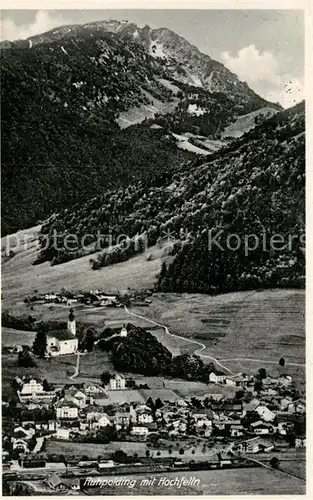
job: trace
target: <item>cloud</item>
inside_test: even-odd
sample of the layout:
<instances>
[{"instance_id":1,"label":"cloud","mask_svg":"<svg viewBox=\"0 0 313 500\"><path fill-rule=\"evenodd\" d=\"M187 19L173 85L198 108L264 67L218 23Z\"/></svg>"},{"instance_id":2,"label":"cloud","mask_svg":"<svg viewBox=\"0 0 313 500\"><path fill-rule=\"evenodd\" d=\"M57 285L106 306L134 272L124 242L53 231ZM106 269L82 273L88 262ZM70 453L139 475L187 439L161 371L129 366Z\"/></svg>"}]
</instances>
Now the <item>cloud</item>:
<instances>
[{"instance_id":1,"label":"cloud","mask_svg":"<svg viewBox=\"0 0 313 500\"><path fill-rule=\"evenodd\" d=\"M48 11L37 11L35 19L32 23L23 25L17 25L12 19L8 18L1 19L1 27L0 34L1 40L9 40L11 41L19 39L25 39L31 36L46 32L58 26L64 25L69 23L65 19L60 16L53 14Z\"/></svg>"},{"instance_id":2,"label":"cloud","mask_svg":"<svg viewBox=\"0 0 313 500\"><path fill-rule=\"evenodd\" d=\"M239 50L237 54L233 57L229 52L221 52L221 58L225 65L243 81L244 81L256 92L268 100L274 102L278 102L285 108L292 106L304 99L304 85L302 80L289 74L285 74L274 55L270 52L266 51L262 52L254 45L250 45Z\"/></svg>"}]
</instances>

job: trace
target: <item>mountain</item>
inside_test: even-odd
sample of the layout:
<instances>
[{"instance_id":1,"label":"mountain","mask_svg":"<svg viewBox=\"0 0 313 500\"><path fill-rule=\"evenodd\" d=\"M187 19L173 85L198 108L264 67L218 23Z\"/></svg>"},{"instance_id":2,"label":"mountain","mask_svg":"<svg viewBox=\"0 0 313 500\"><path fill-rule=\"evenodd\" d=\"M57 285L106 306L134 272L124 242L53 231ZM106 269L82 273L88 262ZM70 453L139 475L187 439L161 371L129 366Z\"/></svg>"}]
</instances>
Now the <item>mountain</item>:
<instances>
[{"instance_id":1,"label":"mountain","mask_svg":"<svg viewBox=\"0 0 313 500\"><path fill-rule=\"evenodd\" d=\"M240 116L254 113L245 130L255 126L258 116L262 117L266 108L273 114L281 108L261 98L221 64L202 53L183 38L165 28L152 30L148 27L140 28L129 22L107 21L58 28L23 41L2 43L1 82L2 100L2 233L6 234L31 225L76 203L82 204L92 196L128 183L132 180L153 184L157 177L174 169L193 154L206 155L225 145L223 131L236 122Z\"/></svg>"},{"instance_id":2,"label":"mountain","mask_svg":"<svg viewBox=\"0 0 313 500\"><path fill-rule=\"evenodd\" d=\"M103 194L53 216L43 225L41 239L42 249L37 256L36 264L49 260L54 265L91 254L90 265L93 270L127 260L151 246L162 245L170 239L170 265L166 256L156 287L157 291L194 292L215 293L249 288L283 286L302 286L305 262L304 251L305 213L305 109L303 102L293 108L276 114L225 147L208 156L189 160L153 183L135 182ZM77 248L68 248L66 243L69 233L77 236ZM83 239L86 232L90 235L88 241ZM54 237L55 231L58 235L56 248Z\"/></svg>"}]
</instances>

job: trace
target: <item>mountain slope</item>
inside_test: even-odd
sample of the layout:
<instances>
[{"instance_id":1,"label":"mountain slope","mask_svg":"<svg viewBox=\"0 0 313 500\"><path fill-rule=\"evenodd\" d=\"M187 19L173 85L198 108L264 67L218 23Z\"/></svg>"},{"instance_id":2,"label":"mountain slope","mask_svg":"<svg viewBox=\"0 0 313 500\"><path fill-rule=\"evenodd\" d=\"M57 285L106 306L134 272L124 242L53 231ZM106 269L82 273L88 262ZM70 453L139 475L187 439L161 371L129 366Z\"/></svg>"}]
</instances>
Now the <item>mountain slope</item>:
<instances>
[{"instance_id":1,"label":"mountain slope","mask_svg":"<svg viewBox=\"0 0 313 500\"><path fill-rule=\"evenodd\" d=\"M304 103L280 113L267 120L229 145L207 157L189 161L153 184L133 183L90 200L82 206L78 205L51 218L42 228L42 249L37 258L37 264L50 259L53 265L104 250L91 261L91 268L96 269L127 260L154 244L162 246L168 238L172 242L171 255L169 268L163 265L157 288L162 291L215 292L262 286L292 285L301 286L301 277L304 272L303 238L305 227L305 137L304 128L305 122ZM76 234L78 243L76 249L68 248L65 242L68 234ZM212 230L211 241L218 241L209 247L209 230ZM58 250L53 237L55 230L58 234ZM87 231L90 236L87 244L82 240ZM278 240L271 243L273 235L281 235ZM227 238L232 235L228 246ZM98 232L103 236L99 241Z\"/></svg>"},{"instance_id":2,"label":"mountain slope","mask_svg":"<svg viewBox=\"0 0 313 500\"><path fill-rule=\"evenodd\" d=\"M193 201L193 217L184 217L185 224L196 229L185 244L180 245L174 261L167 267L163 266L156 289L162 291L215 293L263 287L290 286L300 287L304 285L305 265L305 131L304 103L275 116L244 136L229 149L221 152L218 159L201 164L193 173L192 181L196 191Z\"/></svg>"},{"instance_id":3,"label":"mountain slope","mask_svg":"<svg viewBox=\"0 0 313 500\"><path fill-rule=\"evenodd\" d=\"M2 70L1 74L2 110L2 233L6 234L32 224L77 202L82 203L94 195L136 179L153 180L155 173L171 170L193 153L177 150L171 133L189 132L209 140L219 139L222 131L240 116L269 106L275 112L279 107L263 100L223 66L198 50L181 37L167 29L151 30L148 26L141 29L131 23L112 21L81 26L62 27L24 41L2 45ZM157 123L161 115L165 121L158 133L153 133L151 153L146 142L151 135L147 128ZM121 132L120 127L124 128L137 122L143 122L143 127L136 126L133 131ZM201 144L192 150L201 154ZM128 135L132 143L125 147ZM158 160L157 150L162 152ZM145 153L142 157L143 141Z\"/></svg>"}]
</instances>

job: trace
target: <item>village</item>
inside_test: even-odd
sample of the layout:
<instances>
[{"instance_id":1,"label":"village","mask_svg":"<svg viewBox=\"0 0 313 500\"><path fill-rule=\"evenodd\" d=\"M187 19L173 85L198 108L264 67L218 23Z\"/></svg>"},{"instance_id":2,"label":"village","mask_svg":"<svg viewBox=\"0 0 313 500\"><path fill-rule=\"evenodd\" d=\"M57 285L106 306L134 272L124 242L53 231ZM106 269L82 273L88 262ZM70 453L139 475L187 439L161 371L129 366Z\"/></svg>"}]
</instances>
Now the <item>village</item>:
<instances>
[{"instance_id":1,"label":"village","mask_svg":"<svg viewBox=\"0 0 313 500\"><path fill-rule=\"evenodd\" d=\"M42 380L31 376L15 377L12 381L16 397L16 401L4 401L2 405L4 437L2 454L5 479L8 485L16 485L16 479L25 478L25 471L33 481L39 474L42 491L52 492L78 490L81 482L67 478L69 470L80 470L77 477L91 470L96 474L121 470L130 474L137 468L151 471L163 467L202 467L246 467L252 457L261 454L274 467L278 467L280 455L305 448L305 401L294 386L292 377L287 374L275 378L270 376L263 367L254 374L240 373L229 375L215 369L210 373L207 394L182 397L164 388L149 390L149 386L139 385L130 374L105 372L98 382L88 383L77 383L74 375L68 384L58 384L51 380ZM48 356L61 356L76 352L79 359L75 314L71 308L66 328L61 335L59 330L48 335L47 350ZM127 330L124 325L116 335L127 336ZM230 391L227 396L223 390L226 386Z\"/></svg>"},{"instance_id":2,"label":"village","mask_svg":"<svg viewBox=\"0 0 313 500\"><path fill-rule=\"evenodd\" d=\"M297 389L292 376L286 371L275 378L262 366L255 373L241 372L233 374L213 364L206 383L202 383L202 392L191 390L184 396L160 376L150 388L150 377L139 379L134 373L104 371L98 379L83 381L79 380L80 359L95 356L78 337L75 309L79 303L92 307L125 307L133 305L149 306L151 302L150 293L119 296L97 290L77 294L62 292L58 294L51 293L25 300L27 307L36 302L46 307L53 303L68 310L67 323L61 328L55 326L44 333L46 341L42 363L49 363L54 359L76 357L75 371L68 378L67 383L59 383L51 371L49 377L44 379L31 374L17 375L11 380L14 397L2 401L3 427L3 446L2 453L4 480L7 490L11 494L22 488L22 493L36 490L47 495L62 491L70 493L80 490L83 478L91 475L124 474L178 470L259 467L263 465L278 470L281 458L287 456L289 460L303 459L306 445L305 430L306 405L303 392ZM34 341L33 348L18 344L6 348L20 360L24 355L38 357ZM110 330L109 340L127 338L130 326L123 325ZM93 340L93 350L103 340Z\"/></svg>"}]
</instances>

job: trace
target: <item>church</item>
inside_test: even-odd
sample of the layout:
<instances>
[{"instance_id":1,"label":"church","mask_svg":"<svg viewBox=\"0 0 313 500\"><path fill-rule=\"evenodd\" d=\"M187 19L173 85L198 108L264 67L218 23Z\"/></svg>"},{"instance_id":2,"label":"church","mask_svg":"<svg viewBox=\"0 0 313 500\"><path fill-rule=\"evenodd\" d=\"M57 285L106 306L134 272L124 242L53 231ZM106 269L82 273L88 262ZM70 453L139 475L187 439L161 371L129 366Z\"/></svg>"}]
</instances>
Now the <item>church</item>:
<instances>
[{"instance_id":1,"label":"church","mask_svg":"<svg viewBox=\"0 0 313 500\"><path fill-rule=\"evenodd\" d=\"M48 356L56 356L68 354L72 354L76 352L78 348L78 340L76 336L76 322L74 313L71 308L69 315L67 325L67 329L59 330L54 330L47 333L47 352Z\"/></svg>"}]
</instances>

